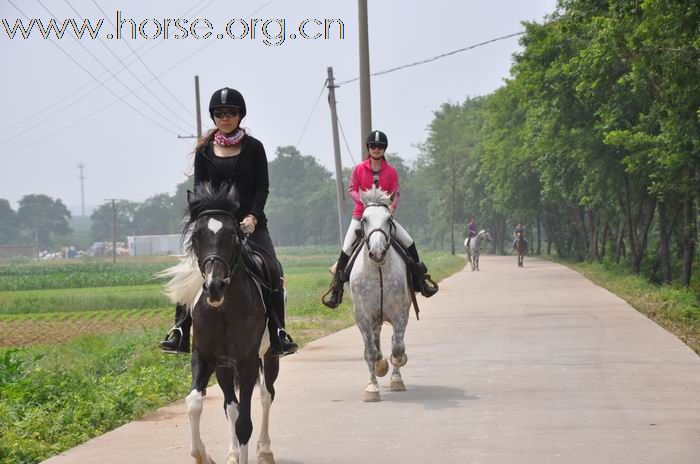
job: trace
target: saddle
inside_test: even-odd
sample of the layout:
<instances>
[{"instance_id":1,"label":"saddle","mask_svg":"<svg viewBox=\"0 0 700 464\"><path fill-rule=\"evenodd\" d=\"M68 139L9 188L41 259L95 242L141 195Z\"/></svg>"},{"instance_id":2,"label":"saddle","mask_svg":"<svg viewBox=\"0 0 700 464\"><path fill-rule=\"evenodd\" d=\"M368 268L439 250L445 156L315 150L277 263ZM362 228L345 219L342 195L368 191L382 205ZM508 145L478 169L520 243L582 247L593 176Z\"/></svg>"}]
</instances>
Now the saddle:
<instances>
[{"instance_id":1,"label":"saddle","mask_svg":"<svg viewBox=\"0 0 700 464\"><path fill-rule=\"evenodd\" d=\"M417 290L414 286L411 270L418 265L407 253L405 249L396 240L392 240L391 245L398 253L402 258L406 264L406 268L407 272L406 277L409 290L417 319L419 320L419 312L420 312L415 294ZM356 259L363 245L363 240L358 237L353 243L351 256L347 264L344 269L338 269L341 282L347 282L348 280Z\"/></svg>"},{"instance_id":2,"label":"saddle","mask_svg":"<svg viewBox=\"0 0 700 464\"><path fill-rule=\"evenodd\" d=\"M261 292L266 309L270 307L270 301L272 293L282 291L282 268L278 259L274 264L272 258L265 250L256 243L248 240L246 246L246 251L242 256L246 271L253 279L259 287ZM279 280L273 283L273 276L279 275ZM272 266L277 266L274 270Z\"/></svg>"}]
</instances>

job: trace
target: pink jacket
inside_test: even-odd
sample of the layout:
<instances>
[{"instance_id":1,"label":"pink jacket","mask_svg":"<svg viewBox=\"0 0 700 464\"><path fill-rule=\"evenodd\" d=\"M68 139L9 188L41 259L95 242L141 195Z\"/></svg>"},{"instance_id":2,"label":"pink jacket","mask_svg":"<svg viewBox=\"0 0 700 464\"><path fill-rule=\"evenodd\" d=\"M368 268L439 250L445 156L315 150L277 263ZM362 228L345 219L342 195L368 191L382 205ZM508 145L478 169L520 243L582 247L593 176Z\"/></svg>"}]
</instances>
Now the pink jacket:
<instances>
[{"instance_id":1,"label":"pink jacket","mask_svg":"<svg viewBox=\"0 0 700 464\"><path fill-rule=\"evenodd\" d=\"M373 176L370 162L370 158L357 165L354 169L350 177L348 188L348 192L355 203L355 206L352 217L359 220L363 214L364 208L359 191L371 189L373 185ZM399 179L396 170L383 158L380 170L379 179L379 187L390 194L395 193L395 196L392 205L395 210L398 207L400 199Z\"/></svg>"}]
</instances>

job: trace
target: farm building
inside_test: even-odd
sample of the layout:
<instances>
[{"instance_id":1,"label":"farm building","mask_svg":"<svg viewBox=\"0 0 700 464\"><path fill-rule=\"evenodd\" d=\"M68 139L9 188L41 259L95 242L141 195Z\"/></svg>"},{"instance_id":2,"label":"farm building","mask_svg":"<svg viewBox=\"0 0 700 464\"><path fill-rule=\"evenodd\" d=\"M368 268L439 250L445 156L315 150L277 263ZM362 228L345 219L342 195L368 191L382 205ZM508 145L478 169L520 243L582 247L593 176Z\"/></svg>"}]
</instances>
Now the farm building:
<instances>
[{"instance_id":1,"label":"farm building","mask_svg":"<svg viewBox=\"0 0 700 464\"><path fill-rule=\"evenodd\" d=\"M144 256L167 255L176 255L182 253L181 238L181 234L170 234L166 235L159 235L127 236L128 249L130 256Z\"/></svg>"}]
</instances>

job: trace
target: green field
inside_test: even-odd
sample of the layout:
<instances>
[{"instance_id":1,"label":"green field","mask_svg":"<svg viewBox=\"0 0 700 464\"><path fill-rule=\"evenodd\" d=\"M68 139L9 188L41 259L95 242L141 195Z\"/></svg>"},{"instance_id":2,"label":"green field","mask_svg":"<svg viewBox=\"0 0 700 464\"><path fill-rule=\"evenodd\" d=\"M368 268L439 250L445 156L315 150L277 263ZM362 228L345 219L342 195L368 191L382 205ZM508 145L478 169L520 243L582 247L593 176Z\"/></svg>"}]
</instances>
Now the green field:
<instances>
[{"instance_id":1,"label":"green field","mask_svg":"<svg viewBox=\"0 0 700 464\"><path fill-rule=\"evenodd\" d=\"M115 266L109 261L22 263L0 266L0 445L0 463L35 463L105 432L187 394L190 382L189 356L164 356L157 348L157 342L171 325L174 311L161 292L161 286L151 275L175 263L172 258L121 259ZM301 345L354 323L348 300L333 312L320 304L320 295L326 291L331 277L327 269L337 257L336 248L279 248L278 253L284 266L288 296L288 330ZM463 260L444 253L425 252L423 256L435 278L440 279L462 268Z\"/></svg>"}]
</instances>

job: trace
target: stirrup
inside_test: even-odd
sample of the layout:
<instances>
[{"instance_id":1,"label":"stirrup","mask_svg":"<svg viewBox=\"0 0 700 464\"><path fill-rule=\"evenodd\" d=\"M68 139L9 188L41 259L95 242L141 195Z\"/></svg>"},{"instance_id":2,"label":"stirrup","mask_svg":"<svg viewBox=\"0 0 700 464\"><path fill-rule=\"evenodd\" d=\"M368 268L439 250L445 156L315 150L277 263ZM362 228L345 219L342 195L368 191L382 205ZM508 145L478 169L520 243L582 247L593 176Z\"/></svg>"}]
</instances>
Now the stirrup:
<instances>
[{"instance_id":1,"label":"stirrup","mask_svg":"<svg viewBox=\"0 0 700 464\"><path fill-rule=\"evenodd\" d=\"M321 301L323 305L331 309L336 309L342 302L342 289L336 292L336 291L333 285L326 293L322 295ZM336 296L336 301L334 302L328 301L330 300L329 296Z\"/></svg>"},{"instance_id":2,"label":"stirrup","mask_svg":"<svg viewBox=\"0 0 700 464\"><path fill-rule=\"evenodd\" d=\"M177 354L181 352L190 352L188 351L181 351L180 349L182 345L184 337L184 333L181 327L175 326L166 334L166 338L159 343L159 347L160 346L163 353L172 354ZM179 337L176 348L172 348L170 345L174 340L175 337L171 337L171 335L179 332Z\"/></svg>"},{"instance_id":3,"label":"stirrup","mask_svg":"<svg viewBox=\"0 0 700 464\"><path fill-rule=\"evenodd\" d=\"M293 340L291 336L283 329L280 327L277 331L277 344L272 344L271 350L274 356L282 357L296 353L299 347Z\"/></svg>"},{"instance_id":4,"label":"stirrup","mask_svg":"<svg viewBox=\"0 0 700 464\"><path fill-rule=\"evenodd\" d=\"M439 288L438 284L432 280L429 274L426 274L421 286L421 293L424 297L429 298L436 294L438 292Z\"/></svg>"}]
</instances>

